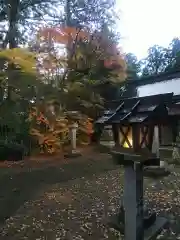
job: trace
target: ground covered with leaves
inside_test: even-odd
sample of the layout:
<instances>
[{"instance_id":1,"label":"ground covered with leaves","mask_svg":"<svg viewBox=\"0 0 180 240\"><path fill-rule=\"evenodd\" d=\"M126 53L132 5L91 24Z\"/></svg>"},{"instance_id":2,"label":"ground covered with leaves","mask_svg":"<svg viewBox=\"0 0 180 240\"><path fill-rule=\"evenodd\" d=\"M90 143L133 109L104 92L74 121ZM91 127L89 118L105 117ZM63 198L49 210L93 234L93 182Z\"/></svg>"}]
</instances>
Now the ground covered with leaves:
<instances>
[{"instance_id":1,"label":"ground covered with leaves","mask_svg":"<svg viewBox=\"0 0 180 240\"><path fill-rule=\"evenodd\" d=\"M71 163L59 168L54 166L48 169L30 171L29 176L25 170L24 175L19 179L17 177L24 173L17 173L12 170L3 174L5 179L11 178L2 191L1 193L0 216L2 228L1 227L0 238L6 240L19 240L23 239L34 240L66 240L82 240L95 239L99 240L108 239L122 239L118 232L109 229L106 224L107 217L117 212L122 194L123 182L123 170L118 167L113 165L108 155L101 154L98 162L95 158L80 163L76 159L74 165ZM180 239L180 210L179 206L180 202L180 169L175 170L168 177L158 180L145 179L145 198L147 203L156 210L159 214L167 217L169 221L169 229L162 232L157 239ZM16 189L9 189L11 187Z\"/></svg>"}]
</instances>

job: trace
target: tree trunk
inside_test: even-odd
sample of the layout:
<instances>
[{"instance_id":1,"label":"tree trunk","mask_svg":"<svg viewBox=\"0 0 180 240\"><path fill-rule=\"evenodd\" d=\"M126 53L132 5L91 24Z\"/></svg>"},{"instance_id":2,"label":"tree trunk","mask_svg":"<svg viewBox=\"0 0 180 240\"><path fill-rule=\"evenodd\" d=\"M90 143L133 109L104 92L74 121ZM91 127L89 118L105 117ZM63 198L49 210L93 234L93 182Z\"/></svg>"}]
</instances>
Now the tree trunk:
<instances>
[{"instance_id":1,"label":"tree trunk","mask_svg":"<svg viewBox=\"0 0 180 240\"><path fill-rule=\"evenodd\" d=\"M70 1L72 0L66 0L65 14L66 16L66 26L70 26L71 24L71 18L70 5Z\"/></svg>"},{"instance_id":2,"label":"tree trunk","mask_svg":"<svg viewBox=\"0 0 180 240\"><path fill-rule=\"evenodd\" d=\"M9 15L8 13L9 23L9 47L10 49L18 47L17 46L17 24L18 14L18 10L20 2L20 0L9 0L8 9L9 7L8 11Z\"/></svg>"},{"instance_id":3,"label":"tree trunk","mask_svg":"<svg viewBox=\"0 0 180 240\"><path fill-rule=\"evenodd\" d=\"M9 0L8 3L7 9L8 15L9 27L8 32L6 37L6 41L4 47L5 48L6 48L8 43L9 43L9 48L12 49L17 47L17 28L18 10L20 2L20 0ZM13 77L13 71L14 65L11 63L9 63L8 68L8 99L10 102L12 93L12 87L10 84L10 79L14 78Z\"/></svg>"},{"instance_id":4,"label":"tree trunk","mask_svg":"<svg viewBox=\"0 0 180 240\"><path fill-rule=\"evenodd\" d=\"M16 48L17 46L17 26L18 14L18 10L20 2L20 0L8 0L7 8L8 22L9 26L8 31L6 35L5 39L3 43L3 48L6 48L9 42L9 48Z\"/></svg>"}]
</instances>

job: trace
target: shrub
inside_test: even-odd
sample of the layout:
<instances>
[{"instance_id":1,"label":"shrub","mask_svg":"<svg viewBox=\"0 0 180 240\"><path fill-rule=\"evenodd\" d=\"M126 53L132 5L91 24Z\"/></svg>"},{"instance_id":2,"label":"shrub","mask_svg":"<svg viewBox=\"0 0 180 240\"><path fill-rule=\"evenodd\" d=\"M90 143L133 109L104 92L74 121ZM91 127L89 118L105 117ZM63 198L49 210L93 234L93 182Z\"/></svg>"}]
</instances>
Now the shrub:
<instances>
[{"instance_id":1,"label":"shrub","mask_svg":"<svg viewBox=\"0 0 180 240\"><path fill-rule=\"evenodd\" d=\"M22 160L25 152L25 147L21 144L19 144L15 142L10 142L2 140L0 142L0 160L3 161L1 160L15 161Z\"/></svg>"}]
</instances>

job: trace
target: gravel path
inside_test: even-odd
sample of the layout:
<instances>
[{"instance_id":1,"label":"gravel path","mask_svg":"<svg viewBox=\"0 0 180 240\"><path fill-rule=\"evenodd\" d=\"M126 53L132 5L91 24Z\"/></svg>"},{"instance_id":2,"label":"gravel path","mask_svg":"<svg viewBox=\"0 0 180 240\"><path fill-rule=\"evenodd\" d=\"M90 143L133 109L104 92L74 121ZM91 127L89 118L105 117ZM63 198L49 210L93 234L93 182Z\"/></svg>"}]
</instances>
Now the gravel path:
<instances>
[{"instance_id":1,"label":"gravel path","mask_svg":"<svg viewBox=\"0 0 180 240\"><path fill-rule=\"evenodd\" d=\"M5 223L1 231L1 239L6 240L19 240L23 239L34 240L85 240L122 239L118 233L107 227L104 223L104 219L116 212L119 206L119 199L122 192L123 179L122 181L123 170L111 170L103 173L97 173L91 176L82 177L69 181L53 184L46 185L38 191L32 200L28 201L16 212L14 216L8 219ZM145 197L149 205L156 209L159 214L168 217L170 224L169 230L165 230L157 239L180 239L180 170L176 169L176 173L172 174L160 181L145 180L146 191L145 192Z\"/></svg>"}]
</instances>

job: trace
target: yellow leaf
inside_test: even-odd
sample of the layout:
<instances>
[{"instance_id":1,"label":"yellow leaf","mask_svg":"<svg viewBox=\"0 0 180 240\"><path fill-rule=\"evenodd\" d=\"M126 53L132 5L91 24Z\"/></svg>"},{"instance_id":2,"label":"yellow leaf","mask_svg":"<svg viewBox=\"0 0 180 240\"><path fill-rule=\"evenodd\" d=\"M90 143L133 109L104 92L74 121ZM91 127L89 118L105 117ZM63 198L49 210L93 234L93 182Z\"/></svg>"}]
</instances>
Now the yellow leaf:
<instances>
[{"instance_id":1,"label":"yellow leaf","mask_svg":"<svg viewBox=\"0 0 180 240\"><path fill-rule=\"evenodd\" d=\"M34 54L29 52L25 49L19 48L16 48L12 49L7 49L0 51L0 58L5 58L9 60L12 63L19 65L22 69L23 71L31 73L35 73L36 71L36 59Z\"/></svg>"}]
</instances>

